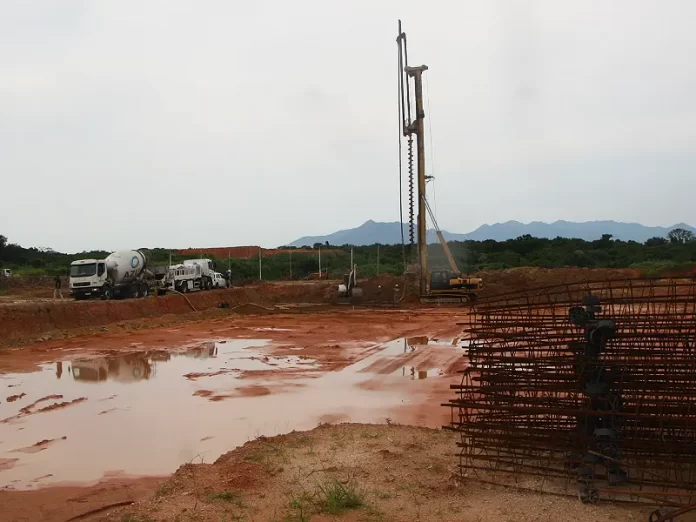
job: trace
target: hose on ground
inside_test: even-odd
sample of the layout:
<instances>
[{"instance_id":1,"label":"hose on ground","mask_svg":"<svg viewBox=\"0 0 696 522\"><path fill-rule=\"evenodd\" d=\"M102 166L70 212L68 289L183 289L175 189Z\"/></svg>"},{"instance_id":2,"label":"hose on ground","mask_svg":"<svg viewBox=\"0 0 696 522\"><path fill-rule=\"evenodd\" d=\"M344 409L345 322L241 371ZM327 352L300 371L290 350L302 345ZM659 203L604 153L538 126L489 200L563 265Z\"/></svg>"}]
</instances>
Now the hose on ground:
<instances>
[{"instance_id":1,"label":"hose on ground","mask_svg":"<svg viewBox=\"0 0 696 522\"><path fill-rule=\"evenodd\" d=\"M181 295L186 301L194 312L198 311L196 309L190 301L185 294L177 290L172 290L174 289L168 291Z\"/></svg>"}]
</instances>

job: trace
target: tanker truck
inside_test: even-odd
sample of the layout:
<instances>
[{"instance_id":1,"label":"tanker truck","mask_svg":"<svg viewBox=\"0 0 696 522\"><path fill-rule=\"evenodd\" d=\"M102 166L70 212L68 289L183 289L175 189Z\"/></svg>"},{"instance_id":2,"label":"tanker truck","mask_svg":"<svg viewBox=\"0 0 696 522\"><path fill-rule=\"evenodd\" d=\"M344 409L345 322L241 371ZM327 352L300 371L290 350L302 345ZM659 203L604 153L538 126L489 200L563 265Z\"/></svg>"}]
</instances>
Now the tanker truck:
<instances>
[{"instance_id":1,"label":"tanker truck","mask_svg":"<svg viewBox=\"0 0 696 522\"><path fill-rule=\"evenodd\" d=\"M130 297L135 298L148 296L152 288L164 291L168 286L168 282L162 278L161 270L149 265L149 260L146 249L114 252L104 259L85 259L77 260L71 263L69 283L70 292L77 300L97 296L107 300L117 297Z\"/></svg>"}]
</instances>

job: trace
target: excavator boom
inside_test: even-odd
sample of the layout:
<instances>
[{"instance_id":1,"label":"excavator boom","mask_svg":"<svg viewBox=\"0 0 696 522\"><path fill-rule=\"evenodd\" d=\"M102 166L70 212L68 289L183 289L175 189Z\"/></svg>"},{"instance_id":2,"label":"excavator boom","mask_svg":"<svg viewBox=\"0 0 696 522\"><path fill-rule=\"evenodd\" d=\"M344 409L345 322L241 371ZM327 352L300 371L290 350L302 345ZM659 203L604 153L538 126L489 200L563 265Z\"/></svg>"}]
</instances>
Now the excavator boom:
<instances>
[{"instance_id":1,"label":"excavator boom","mask_svg":"<svg viewBox=\"0 0 696 522\"><path fill-rule=\"evenodd\" d=\"M447 258L450 268L454 274L458 277L461 273L452 254L442 233L436 221L436 220L427 200L425 200L425 205L437 234L439 240L445 254Z\"/></svg>"},{"instance_id":2,"label":"excavator boom","mask_svg":"<svg viewBox=\"0 0 696 522\"><path fill-rule=\"evenodd\" d=\"M458 275L461 273L452 254L442 233L439 229L436 229L437 234L446 256L450 267L453 272Z\"/></svg>"}]
</instances>

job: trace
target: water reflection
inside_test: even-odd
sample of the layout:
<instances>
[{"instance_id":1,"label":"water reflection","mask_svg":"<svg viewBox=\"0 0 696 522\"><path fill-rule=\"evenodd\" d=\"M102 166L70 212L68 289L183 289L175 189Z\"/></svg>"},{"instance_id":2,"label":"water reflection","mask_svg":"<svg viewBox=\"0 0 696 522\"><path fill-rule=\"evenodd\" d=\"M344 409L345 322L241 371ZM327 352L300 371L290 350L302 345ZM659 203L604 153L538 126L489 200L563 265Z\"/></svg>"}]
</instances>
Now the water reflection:
<instances>
[{"instance_id":1,"label":"water reflection","mask_svg":"<svg viewBox=\"0 0 696 522\"><path fill-rule=\"evenodd\" d=\"M407 345L409 345L414 347L418 345L428 345L429 343L429 338L426 336L419 336L415 337L411 337L404 340L409 344Z\"/></svg>"},{"instance_id":2,"label":"water reflection","mask_svg":"<svg viewBox=\"0 0 696 522\"><path fill-rule=\"evenodd\" d=\"M442 342L438 339L431 339L426 336L403 338L403 354L414 353L420 346L421 348L432 344L440 344L444 346L456 346L458 339L448 342ZM445 374L438 368L425 369L427 370L419 369L415 366L404 366L402 369L402 376L408 377L412 380L420 380Z\"/></svg>"},{"instance_id":3,"label":"water reflection","mask_svg":"<svg viewBox=\"0 0 696 522\"><path fill-rule=\"evenodd\" d=\"M149 359L147 353L143 354L130 354L108 358L104 357L91 359L74 361L72 364L72 373L73 379L77 381L96 382L106 381L108 379L120 382L131 382L149 379L153 373L153 365Z\"/></svg>"},{"instance_id":4,"label":"water reflection","mask_svg":"<svg viewBox=\"0 0 696 522\"><path fill-rule=\"evenodd\" d=\"M407 396L410 410L427 396L428 384L421 380L434 374L432 370L422 371L432 365L443 366L438 358L429 358L425 343L398 339L375 346L364 344L367 356L346 367L326 373L313 358L291 355L273 355L266 339L231 339L195 344L177 351L103 352L98 355L44 365L36 372L2 376L14 387L13 393L27 393L24 401L0 402L0 419L15 419L0 426L0 458L18 458L14 450L42 440L61 440L48 450L29 455L21 454L21 464L0 474L0 487L33 488L35 477L50 476L41 485L63 481L97 480L108 470L118 469L133 475L164 474L204 453L206 461L258 435L273 435L291 430L311 428L327 415L337 415L354 422L379 422L403 407ZM37 400L42 402L27 415L21 410ZM66 405L41 414L39 408L62 403ZM90 458L75 459L86 451ZM398 376L399 367L405 377Z\"/></svg>"},{"instance_id":5,"label":"water reflection","mask_svg":"<svg viewBox=\"0 0 696 522\"><path fill-rule=\"evenodd\" d=\"M441 369L437 368L426 370L420 370L415 367L412 366L408 367L402 367L402 375L405 377L409 377L413 380L420 380L425 379L428 377L433 377L438 376L444 374Z\"/></svg>"},{"instance_id":6,"label":"water reflection","mask_svg":"<svg viewBox=\"0 0 696 522\"><path fill-rule=\"evenodd\" d=\"M181 352L171 352L163 350L154 350L79 359L69 362L56 362L55 377L60 380L65 370L72 375L74 381L95 382L115 381L121 383L128 383L148 380L155 377L158 364L167 363L175 359L194 359L202 370L230 370L225 365L229 363L237 370L257 370L299 367L309 368L314 366L314 360L304 357L291 356L279 358L265 356L257 350L249 350L252 344L266 345L266 340L225 340L218 342L206 342L192 346ZM222 365L213 369L210 364Z\"/></svg>"},{"instance_id":7,"label":"water reflection","mask_svg":"<svg viewBox=\"0 0 696 522\"><path fill-rule=\"evenodd\" d=\"M198 358L203 358L216 357L218 354L218 350L217 343L213 342L205 342L198 346L192 347L187 350L184 355L189 357Z\"/></svg>"}]
</instances>

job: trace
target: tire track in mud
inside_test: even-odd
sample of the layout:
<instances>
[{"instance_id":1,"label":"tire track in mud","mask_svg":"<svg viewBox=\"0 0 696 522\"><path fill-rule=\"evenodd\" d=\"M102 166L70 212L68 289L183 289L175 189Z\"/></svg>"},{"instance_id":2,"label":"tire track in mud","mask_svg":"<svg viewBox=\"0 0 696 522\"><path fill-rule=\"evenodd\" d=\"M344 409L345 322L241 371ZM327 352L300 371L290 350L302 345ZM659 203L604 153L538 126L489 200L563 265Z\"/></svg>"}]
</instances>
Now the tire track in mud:
<instances>
[{"instance_id":1,"label":"tire track in mud","mask_svg":"<svg viewBox=\"0 0 696 522\"><path fill-rule=\"evenodd\" d=\"M36 406L41 403L53 400L59 400L63 398L63 395L50 395L37 400L31 404L20 409L19 413L1 420L0 419L0 424L8 423L21 418L39 413L42 413L51 411L87 401L87 397L80 397L69 401L57 402L41 408L35 409Z\"/></svg>"}]
</instances>

